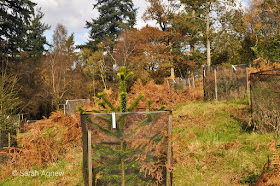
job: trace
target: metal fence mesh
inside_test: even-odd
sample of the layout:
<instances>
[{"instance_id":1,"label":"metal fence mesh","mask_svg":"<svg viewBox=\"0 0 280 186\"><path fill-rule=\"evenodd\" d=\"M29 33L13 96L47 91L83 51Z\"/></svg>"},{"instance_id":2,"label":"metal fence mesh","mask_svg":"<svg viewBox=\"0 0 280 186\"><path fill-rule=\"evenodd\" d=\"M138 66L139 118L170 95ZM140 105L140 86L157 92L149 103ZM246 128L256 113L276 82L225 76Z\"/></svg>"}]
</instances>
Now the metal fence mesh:
<instances>
[{"instance_id":1,"label":"metal fence mesh","mask_svg":"<svg viewBox=\"0 0 280 186\"><path fill-rule=\"evenodd\" d=\"M175 90L181 90L187 87L195 87L195 79L193 78L176 78L174 79L166 79L168 86Z\"/></svg>"},{"instance_id":2,"label":"metal fence mesh","mask_svg":"<svg viewBox=\"0 0 280 186\"><path fill-rule=\"evenodd\" d=\"M76 108L77 106L81 106L84 105L89 104L89 100L87 99L76 99L74 100L66 100L64 105L63 103L64 109L63 107L64 111L64 114L69 115L74 114L76 112Z\"/></svg>"},{"instance_id":3,"label":"metal fence mesh","mask_svg":"<svg viewBox=\"0 0 280 186\"><path fill-rule=\"evenodd\" d=\"M242 98L246 97L248 94L248 71L246 65L231 65L229 66L218 66L204 67L203 74L204 99L207 100L214 100L212 99L221 100L226 100Z\"/></svg>"},{"instance_id":4,"label":"metal fence mesh","mask_svg":"<svg viewBox=\"0 0 280 186\"><path fill-rule=\"evenodd\" d=\"M21 132L23 132L24 128L23 121L23 114L17 114L19 115L15 115L9 116L3 120L6 125L10 126L10 130L8 131L0 131L0 149L4 147L13 146L17 145L16 144L16 135Z\"/></svg>"},{"instance_id":5,"label":"metal fence mesh","mask_svg":"<svg viewBox=\"0 0 280 186\"><path fill-rule=\"evenodd\" d=\"M280 69L275 70L265 71L262 72L254 73L250 74L251 92L251 99L252 121L254 126L256 130L263 132L269 132L273 131L280 135L279 123L280 115L279 104L280 106Z\"/></svg>"},{"instance_id":6,"label":"metal fence mesh","mask_svg":"<svg viewBox=\"0 0 280 186\"><path fill-rule=\"evenodd\" d=\"M87 154L84 152L84 159L88 162L83 165L88 168L90 174L91 164L92 166L92 180L89 175L89 181L92 181L93 185L148 185L171 185L170 171L171 169L171 146L168 133L172 124L170 120L170 112L164 111L160 112L147 112L125 113L115 113L115 120L113 114L89 114L81 115L81 119L83 128L83 146L85 146L89 149L82 148L87 152L92 148L90 159ZM88 147L90 143L85 144L86 138L87 131L90 131L90 141L92 146ZM84 170L84 177L88 177L86 176ZM114 125L114 120L116 121Z\"/></svg>"}]
</instances>

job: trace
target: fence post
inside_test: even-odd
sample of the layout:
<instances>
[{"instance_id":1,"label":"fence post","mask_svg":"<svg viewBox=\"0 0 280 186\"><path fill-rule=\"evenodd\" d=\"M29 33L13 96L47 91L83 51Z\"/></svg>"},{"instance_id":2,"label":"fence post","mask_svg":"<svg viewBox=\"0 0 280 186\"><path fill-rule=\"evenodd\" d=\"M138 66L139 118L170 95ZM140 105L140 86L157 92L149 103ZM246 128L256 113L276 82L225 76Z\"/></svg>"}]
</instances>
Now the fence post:
<instances>
[{"instance_id":1,"label":"fence post","mask_svg":"<svg viewBox=\"0 0 280 186\"><path fill-rule=\"evenodd\" d=\"M16 134L17 136L20 132L20 120L21 118L19 114L18 116L18 120L16 126L17 124L16 129Z\"/></svg>"},{"instance_id":2,"label":"fence post","mask_svg":"<svg viewBox=\"0 0 280 186\"><path fill-rule=\"evenodd\" d=\"M21 114L20 125L20 133L23 133L24 131L24 118L23 114Z\"/></svg>"},{"instance_id":3,"label":"fence post","mask_svg":"<svg viewBox=\"0 0 280 186\"><path fill-rule=\"evenodd\" d=\"M172 138L171 140L172 132L172 112L171 110L169 114L168 127L168 141L167 158L167 167L166 172L167 170L166 175L166 186L170 186L172 185L171 176L171 172L168 170L171 168L172 164L171 165L172 161Z\"/></svg>"},{"instance_id":4,"label":"fence post","mask_svg":"<svg viewBox=\"0 0 280 186\"><path fill-rule=\"evenodd\" d=\"M248 98L250 96L249 92L250 94L249 84L249 80L248 67L246 67L246 76L247 90L247 94Z\"/></svg>"},{"instance_id":5,"label":"fence post","mask_svg":"<svg viewBox=\"0 0 280 186\"><path fill-rule=\"evenodd\" d=\"M253 96L252 89L252 85L250 85L250 99L251 113L252 118L253 116Z\"/></svg>"},{"instance_id":6,"label":"fence post","mask_svg":"<svg viewBox=\"0 0 280 186\"><path fill-rule=\"evenodd\" d=\"M64 116L66 113L66 106L67 105L63 104L63 108Z\"/></svg>"},{"instance_id":7,"label":"fence post","mask_svg":"<svg viewBox=\"0 0 280 186\"><path fill-rule=\"evenodd\" d=\"M193 77L193 87L195 87L195 79L193 75L192 79Z\"/></svg>"},{"instance_id":8,"label":"fence post","mask_svg":"<svg viewBox=\"0 0 280 186\"><path fill-rule=\"evenodd\" d=\"M83 114L80 114L81 123L82 127L82 135L83 151L83 173L84 185L87 186L88 186L89 182L89 177L88 160L88 136L87 127L83 117Z\"/></svg>"},{"instance_id":9,"label":"fence post","mask_svg":"<svg viewBox=\"0 0 280 186\"><path fill-rule=\"evenodd\" d=\"M89 186L92 186L92 151L91 136L91 132L92 131L88 130L88 167L89 175L88 173L89 181Z\"/></svg>"},{"instance_id":10,"label":"fence post","mask_svg":"<svg viewBox=\"0 0 280 186\"><path fill-rule=\"evenodd\" d=\"M203 86L204 98L205 102L206 100L206 92L205 88L206 78L206 71L204 66L203 68Z\"/></svg>"},{"instance_id":11,"label":"fence post","mask_svg":"<svg viewBox=\"0 0 280 186\"><path fill-rule=\"evenodd\" d=\"M218 97L217 86L217 80L216 73L216 69L214 69L214 74L215 88L215 97L216 101L218 101Z\"/></svg>"},{"instance_id":12,"label":"fence post","mask_svg":"<svg viewBox=\"0 0 280 186\"><path fill-rule=\"evenodd\" d=\"M9 131L8 136L8 147L11 147L11 136Z\"/></svg>"}]
</instances>

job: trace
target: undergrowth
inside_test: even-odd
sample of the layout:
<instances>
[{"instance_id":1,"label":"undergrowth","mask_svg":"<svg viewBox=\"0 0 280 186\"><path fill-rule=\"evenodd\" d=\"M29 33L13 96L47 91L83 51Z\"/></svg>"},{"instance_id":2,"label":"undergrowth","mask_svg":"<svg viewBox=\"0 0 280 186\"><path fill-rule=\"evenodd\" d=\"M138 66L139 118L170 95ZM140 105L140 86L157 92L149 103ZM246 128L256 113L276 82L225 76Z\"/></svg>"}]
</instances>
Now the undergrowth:
<instances>
[{"instance_id":1,"label":"undergrowth","mask_svg":"<svg viewBox=\"0 0 280 186\"><path fill-rule=\"evenodd\" d=\"M44 167L37 166L33 166L28 169L13 168L17 174L12 177L9 176L5 178L0 179L0 185L6 186L17 185L43 185L47 186L60 185L76 185L78 186L83 185L82 170L82 149L73 148L64 158L56 162L53 162ZM48 176L48 173L52 173L52 172L60 174L57 176ZM28 172L30 176L25 176ZM35 174L36 170L38 173L38 175Z\"/></svg>"},{"instance_id":2,"label":"undergrowth","mask_svg":"<svg viewBox=\"0 0 280 186\"><path fill-rule=\"evenodd\" d=\"M280 167L279 156L279 139L272 133L260 134L254 131L250 127L249 108L248 101L240 100L227 102L218 102L206 103L202 101L195 101L187 103L181 103L173 108L173 158L174 162L173 177L173 185L238 185L242 184L251 185L258 183L266 184L270 183L274 184L279 183L279 171ZM60 113L56 113L49 119L45 119L30 127L29 132L25 133L20 136L22 146L15 149L5 149L10 151L11 159L8 164L0 166L0 185L80 185L83 183L82 174L82 158L80 125L77 119L64 116ZM41 177L23 177L19 176L13 177L11 171L20 168L27 170L50 171L64 171L64 176L47 178ZM31 153L32 159L20 158L20 155L26 155ZM43 143L50 145L51 149L43 145ZM42 153L43 149L47 152L45 157Z\"/></svg>"},{"instance_id":3,"label":"undergrowth","mask_svg":"<svg viewBox=\"0 0 280 186\"><path fill-rule=\"evenodd\" d=\"M276 139L273 134L259 134L250 130L249 124L249 106L246 101L239 100L226 103L219 102L207 103L201 101L195 102L180 106L174 111L174 159L175 163L173 175L174 185L221 185L244 184L254 184L262 172L264 164L267 162L267 157L272 156L272 152L269 150L270 142Z\"/></svg>"},{"instance_id":4,"label":"undergrowth","mask_svg":"<svg viewBox=\"0 0 280 186\"><path fill-rule=\"evenodd\" d=\"M17 135L18 147L7 147L0 151L0 157L4 157L4 161L0 161L0 185L6 184L11 185L22 185L27 182L31 185L35 183L47 182L53 179L52 177L45 180L41 180L42 176L35 177L21 176L20 171L26 172L33 171L37 169L42 171L51 167L55 167L62 162L68 162L69 166L69 170L73 169L75 170L76 165L71 163L75 160L80 163L82 162L82 157L81 137L82 135L80 123L78 117L72 116L66 116L62 113L58 112L52 114L49 119L46 118L30 125L25 127L27 132ZM71 177L67 177L67 173L61 181L68 181L72 179ZM80 166L75 174L80 175L81 171L81 167ZM13 171L18 171L18 175L13 177ZM23 183L21 184L7 184L10 183ZM74 154L80 151L79 155Z\"/></svg>"}]
</instances>

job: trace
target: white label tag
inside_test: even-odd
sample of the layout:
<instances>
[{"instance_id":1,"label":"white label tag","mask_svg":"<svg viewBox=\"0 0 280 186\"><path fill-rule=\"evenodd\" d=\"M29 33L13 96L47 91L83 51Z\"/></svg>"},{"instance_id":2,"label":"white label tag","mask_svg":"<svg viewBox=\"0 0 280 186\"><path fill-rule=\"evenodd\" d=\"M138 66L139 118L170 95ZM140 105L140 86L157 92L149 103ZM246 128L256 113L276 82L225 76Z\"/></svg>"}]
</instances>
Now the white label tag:
<instances>
[{"instance_id":1,"label":"white label tag","mask_svg":"<svg viewBox=\"0 0 280 186\"><path fill-rule=\"evenodd\" d=\"M116 118L115 113L112 113L112 128L114 128L115 130L116 126Z\"/></svg>"}]
</instances>

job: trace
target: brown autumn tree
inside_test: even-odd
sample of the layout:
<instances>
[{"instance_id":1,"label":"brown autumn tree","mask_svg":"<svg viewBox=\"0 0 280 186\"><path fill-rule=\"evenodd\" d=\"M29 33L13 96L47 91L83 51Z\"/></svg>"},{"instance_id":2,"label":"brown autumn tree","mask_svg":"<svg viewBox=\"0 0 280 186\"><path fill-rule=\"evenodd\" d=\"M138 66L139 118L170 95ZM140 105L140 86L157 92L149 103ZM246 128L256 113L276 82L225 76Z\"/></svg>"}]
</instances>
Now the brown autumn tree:
<instances>
[{"instance_id":1,"label":"brown autumn tree","mask_svg":"<svg viewBox=\"0 0 280 186\"><path fill-rule=\"evenodd\" d=\"M170 42L179 44L180 36L175 34L171 32L163 31L155 27L146 26L140 30L136 29L129 31L124 31L119 37L117 46L115 50L114 57L118 65L126 66L129 70L135 72L135 77L142 79L144 82L153 79L158 83L162 83L164 81L164 77L168 77L170 74L170 69L173 64L171 64L175 61L177 65L186 61L179 48L179 46L176 48L174 44L170 46Z\"/></svg>"},{"instance_id":2,"label":"brown autumn tree","mask_svg":"<svg viewBox=\"0 0 280 186\"><path fill-rule=\"evenodd\" d=\"M58 24L54 32L53 37L53 45L50 51L48 52L43 60L42 76L46 86L46 92L47 96L53 97L51 102L52 108L57 109L59 102L63 102L67 94L70 93L71 85L72 78L71 77L72 68L74 64L75 57L74 46L74 36L72 33L69 37L66 29L62 24Z\"/></svg>"},{"instance_id":3,"label":"brown autumn tree","mask_svg":"<svg viewBox=\"0 0 280 186\"><path fill-rule=\"evenodd\" d=\"M251 36L253 36L255 41L255 45L253 49L257 57L276 62L279 62L280 52L280 13L280 6L279 1L269 0L252 0L249 9L248 13L246 17L249 28L251 32Z\"/></svg>"},{"instance_id":4,"label":"brown autumn tree","mask_svg":"<svg viewBox=\"0 0 280 186\"><path fill-rule=\"evenodd\" d=\"M170 26L171 22L176 10L180 7L179 6L176 1L172 0L164 1L166 0L146 0L149 4L147 8L142 17L145 21L150 20L155 20L160 27L162 31L166 31Z\"/></svg>"},{"instance_id":5,"label":"brown autumn tree","mask_svg":"<svg viewBox=\"0 0 280 186\"><path fill-rule=\"evenodd\" d=\"M178 18L183 18L182 14L177 14L180 7L179 1L171 0L166 1L164 0L146 0L149 4L143 16L143 20L155 20L158 25L163 32L165 32L165 38L166 36L165 43L166 47L169 48L169 61L171 69L171 75L172 77L174 72L176 77L186 77L188 73L193 71L194 67L194 63L193 59L189 59L194 52L194 46L196 39L189 39L191 35L186 33L182 27L186 28L185 24L190 23ZM182 47L186 41L189 41L191 50L192 51L188 54L185 52L181 52L184 50Z\"/></svg>"}]
</instances>

